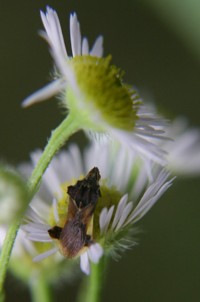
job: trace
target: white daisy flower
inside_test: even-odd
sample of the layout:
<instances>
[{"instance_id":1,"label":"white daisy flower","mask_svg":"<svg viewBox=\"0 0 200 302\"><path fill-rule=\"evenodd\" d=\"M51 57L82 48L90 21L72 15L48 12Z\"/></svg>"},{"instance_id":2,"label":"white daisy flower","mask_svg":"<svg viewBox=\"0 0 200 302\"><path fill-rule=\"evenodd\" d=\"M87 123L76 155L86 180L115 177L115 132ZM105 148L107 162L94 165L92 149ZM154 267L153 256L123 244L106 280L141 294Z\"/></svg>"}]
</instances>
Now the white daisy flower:
<instances>
[{"instance_id":1,"label":"white daisy flower","mask_svg":"<svg viewBox=\"0 0 200 302\"><path fill-rule=\"evenodd\" d=\"M39 261L53 254L62 254L71 261L80 257L80 268L86 274L90 274L90 261L97 264L102 255L111 254L115 256L119 250L129 247L135 243L129 238L134 224L143 217L168 188L172 184L172 180L168 180L170 174L158 166L151 166L151 174L146 173L146 165L137 156L133 157L123 149L116 149L110 144L89 146L82 157L79 150L74 144L67 152L64 151L54 158L44 175L40 191L36 194L27 211L26 222L22 227L27 239L33 243L38 253L33 260ZM40 150L31 154L33 166L37 163L41 155ZM25 174L29 174L30 165L25 165L21 168ZM39 253L42 246L43 253Z\"/></svg>"},{"instance_id":2,"label":"white daisy flower","mask_svg":"<svg viewBox=\"0 0 200 302\"><path fill-rule=\"evenodd\" d=\"M76 123L73 132L82 129L91 134L103 134L116 140L127 146L128 149L135 150L141 155L146 156L163 164L165 163L165 153L152 138L163 139L163 130L157 130L155 126L161 126L164 122L161 118L150 112L143 105L136 91L128 85L123 82L123 73L115 66L111 64L111 56L103 57L103 37L99 35L91 49L87 38L82 38L80 27L76 13L70 14L70 37L71 43L72 57L66 49L59 20L56 11L48 6L46 13L41 12L41 17L45 30L42 35L48 43L50 47L50 51L55 63L55 79L49 84L24 100L23 105L25 107L47 99L55 95L61 96L62 105L68 110L68 118L72 116L72 123Z\"/></svg>"}]
</instances>

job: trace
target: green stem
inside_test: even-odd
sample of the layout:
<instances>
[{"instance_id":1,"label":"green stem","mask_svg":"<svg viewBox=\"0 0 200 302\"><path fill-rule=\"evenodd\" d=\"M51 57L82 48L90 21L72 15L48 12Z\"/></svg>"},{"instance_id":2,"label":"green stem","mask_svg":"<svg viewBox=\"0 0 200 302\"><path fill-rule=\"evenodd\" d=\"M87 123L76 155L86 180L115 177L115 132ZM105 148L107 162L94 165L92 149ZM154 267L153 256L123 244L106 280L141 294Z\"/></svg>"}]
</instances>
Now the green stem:
<instances>
[{"instance_id":1,"label":"green stem","mask_svg":"<svg viewBox=\"0 0 200 302\"><path fill-rule=\"evenodd\" d=\"M77 126L80 125L76 123L77 118L76 120L69 114L68 117L53 131L50 139L47 145L30 178L28 183L29 191L31 196L34 194L45 171L51 161L53 157L56 153L64 144L69 137L80 128ZM3 245L1 254L0 263L0 291L2 291L3 284L5 277L6 272L12 249L17 234L18 228L19 230L20 221L17 223L13 223L9 229Z\"/></svg>"},{"instance_id":2,"label":"green stem","mask_svg":"<svg viewBox=\"0 0 200 302\"><path fill-rule=\"evenodd\" d=\"M68 115L68 116L53 132L52 130L52 135L41 157L30 178L28 183L30 191L32 194L36 190L41 178L56 152L62 147L69 137L79 129L79 124L77 124L75 119L70 115Z\"/></svg>"},{"instance_id":3,"label":"green stem","mask_svg":"<svg viewBox=\"0 0 200 302\"><path fill-rule=\"evenodd\" d=\"M9 261L10 255L13 247L14 241L16 237L19 225L18 223L13 223L9 228L7 232L3 247L2 248L0 258L0 297L3 301L2 295L3 297L3 286Z\"/></svg>"},{"instance_id":4,"label":"green stem","mask_svg":"<svg viewBox=\"0 0 200 302\"><path fill-rule=\"evenodd\" d=\"M92 302L100 302L101 300L101 293L103 285L103 282L105 278L105 268L106 260L105 256L103 257L102 257L98 264L95 264L91 263L91 270L90 275L83 280L83 283L80 290L77 301L80 302L85 302L83 301Z\"/></svg>"},{"instance_id":5,"label":"green stem","mask_svg":"<svg viewBox=\"0 0 200 302\"><path fill-rule=\"evenodd\" d=\"M40 302L38 301L45 302L49 302L53 301L52 293L48 282L44 276L40 275L39 276L35 276L35 278L32 278L30 284L30 288L31 292L32 302Z\"/></svg>"}]
</instances>

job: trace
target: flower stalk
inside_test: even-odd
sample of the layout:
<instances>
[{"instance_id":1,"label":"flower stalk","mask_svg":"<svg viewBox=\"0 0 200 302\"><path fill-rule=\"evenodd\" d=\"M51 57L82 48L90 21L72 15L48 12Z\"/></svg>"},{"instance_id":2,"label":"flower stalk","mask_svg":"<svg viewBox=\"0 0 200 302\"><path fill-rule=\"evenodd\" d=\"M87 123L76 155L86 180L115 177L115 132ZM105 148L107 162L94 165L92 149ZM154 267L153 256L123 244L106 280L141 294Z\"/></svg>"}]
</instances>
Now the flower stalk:
<instances>
[{"instance_id":1,"label":"flower stalk","mask_svg":"<svg viewBox=\"0 0 200 302\"><path fill-rule=\"evenodd\" d=\"M31 292L32 302L36 302L40 301L45 302L52 302L53 300L52 294L47 279L46 281L46 277L41 274L39 276L35 276L35 278L32 278L30 282L30 288Z\"/></svg>"},{"instance_id":2,"label":"flower stalk","mask_svg":"<svg viewBox=\"0 0 200 302\"><path fill-rule=\"evenodd\" d=\"M86 301L91 302L100 302L101 300L101 296L103 285L103 281L105 281L105 272L107 259L104 255L97 264L93 263L91 263L91 268L90 275L83 280L83 283L81 288L80 291L77 302L82 302Z\"/></svg>"},{"instance_id":3,"label":"flower stalk","mask_svg":"<svg viewBox=\"0 0 200 302\"><path fill-rule=\"evenodd\" d=\"M13 246L17 233L19 227L19 223L14 222L10 227L8 230L1 252L0 259L0 301L3 301L3 295L4 297L3 290L3 286L9 261Z\"/></svg>"},{"instance_id":4,"label":"flower stalk","mask_svg":"<svg viewBox=\"0 0 200 302\"><path fill-rule=\"evenodd\" d=\"M35 192L43 174L54 156L57 152L64 144L71 135L79 129L79 124L77 123L77 119L73 119L75 118L69 114L67 118L53 131L52 130L52 135L48 143L45 148L43 153L34 170L28 182L29 189L31 193Z\"/></svg>"}]
</instances>

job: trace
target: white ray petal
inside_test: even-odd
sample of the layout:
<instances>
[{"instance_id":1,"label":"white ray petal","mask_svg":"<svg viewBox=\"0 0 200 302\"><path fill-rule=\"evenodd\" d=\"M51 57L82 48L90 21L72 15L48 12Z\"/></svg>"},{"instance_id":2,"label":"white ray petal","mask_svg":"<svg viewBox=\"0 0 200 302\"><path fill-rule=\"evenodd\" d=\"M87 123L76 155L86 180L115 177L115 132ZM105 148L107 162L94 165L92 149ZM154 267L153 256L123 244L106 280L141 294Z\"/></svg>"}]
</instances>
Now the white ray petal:
<instances>
[{"instance_id":1,"label":"white ray petal","mask_svg":"<svg viewBox=\"0 0 200 302\"><path fill-rule=\"evenodd\" d=\"M57 224L59 221L59 215L58 214L57 201L55 197L53 200L53 209L54 217Z\"/></svg>"},{"instance_id":2,"label":"white ray petal","mask_svg":"<svg viewBox=\"0 0 200 302\"><path fill-rule=\"evenodd\" d=\"M173 179L169 181L162 186L155 196L150 199L146 204L141 207L137 214L132 216L132 219L131 217L129 218L133 220L131 221L135 223L139 220L144 216L159 199L164 193L172 184Z\"/></svg>"},{"instance_id":3,"label":"white ray petal","mask_svg":"<svg viewBox=\"0 0 200 302\"><path fill-rule=\"evenodd\" d=\"M19 256L21 255L19 246L25 249L26 252L31 255L31 259L37 252L37 251L32 241L28 240L25 236L24 232L23 231L19 229L19 233L18 231L19 236L19 240L15 242L17 243L16 244L14 248L14 253L17 253L19 249Z\"/></svg>"},{"instance_id":4,"label":"white ray petal","mask_svg":"<svg viewBox=\"0 0 200 302\"><path fill-rule=\"evenodd\" d=\"M114 209L114 204L113 207L112 205L108 211L103 212L104 210L105 208L102 210L103 213L102 217L103 215L103 223L100 222L100 226L101 232L102 233L106 232L110 223ZM101 222L101 214L100 215L100 220Z\"/></svg>"},{"instance_id":5,"label":"white ray petal","mask_svg":"<svg viewBox=\"0 0 200 302\"><path fill-rule=\"evenodd\" d=\"M22 107L27 107L32 105L46 100L61 92L62 90L66 88L66 84L64 80L62 79L58 79L48 84L42 88L38 90L26 98L22 103Z\"/></svg>"},{"instance_id":6,"label":"white ray petal","mask_svg":"<svg viewBox=\"0 0 200 302\"><path fill-rule=\"evenodd\" d=\"M100 258L102 257L103 253L103 248L98 243L94 243L96 244L92 244L89 248L88 251L88 255L90 259L93 263L98 263Z\"/></svg>"},{"instance_id":7,"label":"white ray petal","mask_svg":"<svg viewBox=\"0 0 200 302\"><path fill-rule=\"evenodd\" d=\"M71 161L72 165L71 171L73 176L71 177L76 177L76 178L80 177L80 176L83 172L83 164L82 157L80 151L80 150L74 143L69 149L69 153L68 151L69 157L69 161Z\"/></svg>"},{"instance_id":8,"label":"white ray petal","mask_svg":"<svg viewBox=\"0 0 200 302\"><path fill-rule=\"evenodd\" d=\"M57 43L61 50L63 54L63 55L67 57L67 52L64 40L62 31L59 19L57 14L55 10L53 10L55 29L55 36L57 40Z\"/></svg>"},{"instance_id":9,"label":"white ray petal","mask_svg":"<svg viewBox=\"0 0 200 302\"><path fill-rule=\"evenodd\" d=\"M45 235L45 233L31 233L30 235L30 232L27 236L27 239L32 240L30 241L43 242L52 242L52 240L49 235L47 231Z\"/></svg>"},{"instance_id":10,"label":"white ray petal","mask_svg":"<svg viewBox=\"0 0 200 302\"><path fill-rule=\"evenodd\" d=\"M127 177L124 177L126 170L127 152L128 151L124 148L120 148L117 152L116 157L116 165L114 165L112 173L112 182L117 185L117 186L120 192L121 191L124 186L124 179Z\"/></svg>"},{"instance_id":11,"label":"white ray petal","mask_svg":"<svg viewBox=\"0 0 200 302\"><path fill-rule=\"evenodd\" d=\"M49 195L46 189L42 186L41 185L41 189L39 194L35 195L32 201L31 201L30 205L35 211L43 220L43 223L47 224L46 213L48 213L51 205L52 197L50 196Z\"/></svg>"},{"instance_id":12,"label":"white ray petal","mask_svg":"<svg viewBox=\"0 0 200 302\"><path fill-rule=\"evenodd\" d=\"M118 231L123 225L130 213L133 207L133 202L129 202L124 209L122 213L122 216L121 216L119 221L115 229L115 231Z\"/></svg>"},{"instance_id":13,"label":"white ray petal","mask_svg":"<svg viewBox=\"0 0 200 302\"><path fill-rule=\"evenodd\" d=\"M90 265L87 251L81 255L80 258L80 266L82 271L87 275L91 274L90 273Z\"/></svg>"},{"instance_id":14,"label":"white ray petal","mask_svg":"<svg viewBox=\"0 0 200 302\"><path fill-rule=\"evenodd\" d=\"M165 133L165 132L161 130L149 129L151 127L147 126L145 127L137 127L137 129L136 133L141 136L144 137L151 138L155 138L163 140L172 140L170 139L171 138L161 135Z\"/></svg>"},{"instance_id":15,"label":"white ray petal","mask_svg":"<svg viewBox=\"0 0 200 302\"><path fill-rule=\"evenodd\" d=\"M169 175L166 172L164 176L162 172L161 173L161 179L156 182L156 184L154 184L150 185L148 189L146 191L140 201L138 205L128 219L126 223L126 225L131 222L135 222L134 223L143 217L155 203L171 185L174 178L166 182L165 183L166 179L163 177Z\"/></svg>"},{"instance_id":16,"label":"white ray petal","mask_svg":"<svg viewBox=\"0 0 200 302\"><path fill-rule=\"evenodd\" d=\"M56 12L56 11L49 7L47 7L47 9L46 16L42 11L40 12L42 21L46 31L51 44L57 51L57 52L62 54L62 56L67 57L67 53L65 45L61 28L58 16Z\"/></svg>"},{"instance_id":17,"label":"white ray petal","mask_svg":"<svg viewBox=\"0 0 200 302\"><path fill-rule=\"evenodd\" d=\"M90 50L90 54L91 56L102 57L103 55L103 36L98 36L100 37L97 37L96 41L95 41L91 51Z\"/></svg>"},{"instance_id":18,"label":"white ray petal","mask_svg":"<svg viewBox=\"0 0 200 302\"><path fill-rule=\"evenodd\" d=\"M109 152L111 152L109 145L103 144L101 148L101 144L98 144L97 149L98 147L98 153L96 155L97 166L99 166L102 178L108 178L108 182L109 180L110 173L110 169L109 156L110 156Z\"/></svg>"},{"instance_id":19,"label":"white ray petal","mask_svg":"<svg viewBox=\"0 0 200 302\"><path fill-rule=\"evenodd\" d=\"M135 129L135 133L131 132L130 133L125 131L113 128L110 128L110 131L115 138L123 145L127 146L128 149L138 153L138 155L142 155L146 157L150 158L162 165L166 165L166 160L165 155L166 157L166 152L163 150L157 145L147 139L145 139L137 134L137 129Z\"/></svg>"},{"instance_id":20,"label":"white ray petal","mask_svg":"<svg viewBox=\"0 0 200 302\"><path fill-rule=\"evenodd\" d=\"M31 206L29 206L26 213L26 219L30 220L34 222L44 223L44 221L36 212Z\"/></svg>"},{"instance_id":21,"label":"white ray petal","mask_svg":"<svg viewBox=\"0 0 200 302\"><path fill-rule=\"evenodd\" d=\"M111 229L112 228L113 230L119 221L121 216L122 216L123 210L125 208L128 198L128 194L126 194L120 199L115 215L112 225Z\"/></svg>"},{"instance_id":22,"label":"white ray petal","mask_svg":"<svg viewBox=\"0 0 200 302\"><path fill-rule=\"evenodd\" d=\"M54 254L58 251L58 248L53 248L49 250L41 254L40 254L33 258L34 263L35 262L38 262Z\"/></svg>"},{"instance_id":23,"label":"white ray petal","mask_svg":"<svg viewBox=\"0 0 200 302\"><path fill-rule=\"evenodd\" d=\"M109 161L109 147L107 144L103 144L96 142L94 143L93 141L93 144L86 149L84 153L85 171L85 172L90 170L92 166L93 167L95 166L99 167L102 179L103 178L107 178L111 175L109 175L110 171L108 163Z\"/></svg>"},{"instance_id":24,"label":"white ray petal","mask_svg":"<svg viewBox=\"0 0 200 302\"><path fill-rule=\"evenodd\" d=\"M88 55L89 53L89 46L88 39L85 37L84 36L82 43L82 55Z\"/></svg>"},{"instance_id":25,"label":"white ray petal","mask_svg":"<svg viewBox=\"0 0 200 302\"><path fill-rule=\"evenodd\" d=\"M38 223L34 223L30 222L30 223L23 225L21 225L21 229L22 229L27 232L47 232L49 228L51 228L50 226L45 224L40 223L36 222Z\"/></svg>"},{"instance_id":26,"label":"white ray petal","mask_svg":"<svg viewBox=\"0 0 200 302\"><path fill-rule=\"evenodd\" d=\"M147 173L148 161L147 164L141 165L137 176L130 193L130 196L134 196L134 199L137 200L137 199L140 195L144 189L148 179L147 178Z\"/></svg>"},{"instance_id":27,"label":"white ray petal","mask_svg":"<svg viewBox=\"0 0 200 302\"><path fill-rule=\"evenodd\" d=\"M100 214L99 220L100 228L101 232L103 232L106 222L107 215L108 211L107 208L103 208L103 209Z\"/></svg>"},{"instance_id":28,"label":"white ray petal","mask_svg":"<svg viewBox=\"0 0 200 302\"><path fill-rule=\"evenodd\" d=\"M68 58L66 54L66 50L63 46L64 41L62 42L60 37L61 33L61 29L58 17L55 11L48 7L47 6L47 11L46 16L42 11L41 14L41 18L48 36L47 41L49 43L50 47L50 52L54 60L56 65L59 69L61 73L66 79L66 80L71 86L75 93L76 93L77 97L80 97L80 92L77 85L75 76L72 69L69 64L68 62ZM76 43L78 43L77 40Z\"/></svg>"},{"instance_id":29,"label":"white ray petal","mask_svg":"<svg viewBox=\"0 0 200 302\"><path fill-rule=\"evenodd\" d=\"M166 181L170 174L163 169L158 176L157 179L154 180L154 184L153 182L147 189L143 195L138 205L135 209L136 212L138 208L139 208L145 204L146 204L147 200L154 196L163 184Z\"/></svg>"},{"instance_id":30,"label":"white ray petal","mask_svg":"<svg viewBox=\"0 0 200 302\"><path fill-rule=\"evenodd\" d=\"M70 15L70 33L71 45L73 57L77 55L81 55L81 38L80 25L78 21L78 19L76 13L74 13Z\"/></svg>"},{"instance_id":31,"label":"white ray petal","mask_svg":"<svg viewBox=\"0 0 200 302\"><path fill-rule=\"evenodd\" d=\"M70 181L75 178L80 178L80 175L83 175L84 171L83 166L83 162L80 150L77 146L77 145L74 144L69 146L68 152L64 152L59 155L56 162L54 160L53 163L54 167L57 172L58 175L59 173L59 177L62 181L63 182ZM61 167L63 168L61 170L60 166Z\"/></svg>"},{"instance_id":32,"label":"white ray petal","mask_svg":"<svg viewBox=\"0 0 200 302\"><path fill-rule=\"evenodd\" d=\"M59 179L59 175L53 165L49 165L45 172L43 176L43 182L44 184L51 194L51 196L54 196L56 193L57 198L62 198L63 196L63 192L61 188L61 184Z\"/></svg>"},{"instance_id":33,"label":"white ray petal","mask_svg":"<svg viewBox=\"0 0 200 302\"><path fill-rule=\"evenodd\" d=\"M69 181L74 177L76 177L73 174L73 161L72 163L71 158L68 153L69 152L61 151L59 155L53 159L52 164L53 164L57 174L59 174L59 177L61 181L61 183L63 183L67 181ZM71 148L71 144L69 147L69 151ZM76 147L78 148L77 145Z\"/></svg>"}]
</instances>

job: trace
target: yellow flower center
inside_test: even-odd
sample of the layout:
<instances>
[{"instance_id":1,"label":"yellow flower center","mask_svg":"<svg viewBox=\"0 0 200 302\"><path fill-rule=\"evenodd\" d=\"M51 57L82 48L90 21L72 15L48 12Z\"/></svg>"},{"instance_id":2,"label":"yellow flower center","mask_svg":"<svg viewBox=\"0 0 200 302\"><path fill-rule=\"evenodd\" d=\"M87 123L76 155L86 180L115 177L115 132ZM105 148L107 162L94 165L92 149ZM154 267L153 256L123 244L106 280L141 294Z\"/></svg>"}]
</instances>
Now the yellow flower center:
<instances>
[{"instance_id":1,"label":"yellow flower center","mask_svg":"<svg viewBox=\"0 0 200 302\"><path fill-rule=\"evenodd\" d=\"M129 86L123 83L123 73L115 66L111 64L111 55L104 58L95 57L87 55L88 56L77 56L70 60L70 63L75 73L76 80L80 91L82 100L81 101L82 106L80 106L80 100L76 100L74 93L68 86L67 89L67 102L70 110L74 109L79 112L78 114L86 116L95 121L109 124L109 125L123 130L132 131L133 128L137 119L137 110L135 105L139 103L139 98L135 91Z\"/></svg>"}]
</instances>

